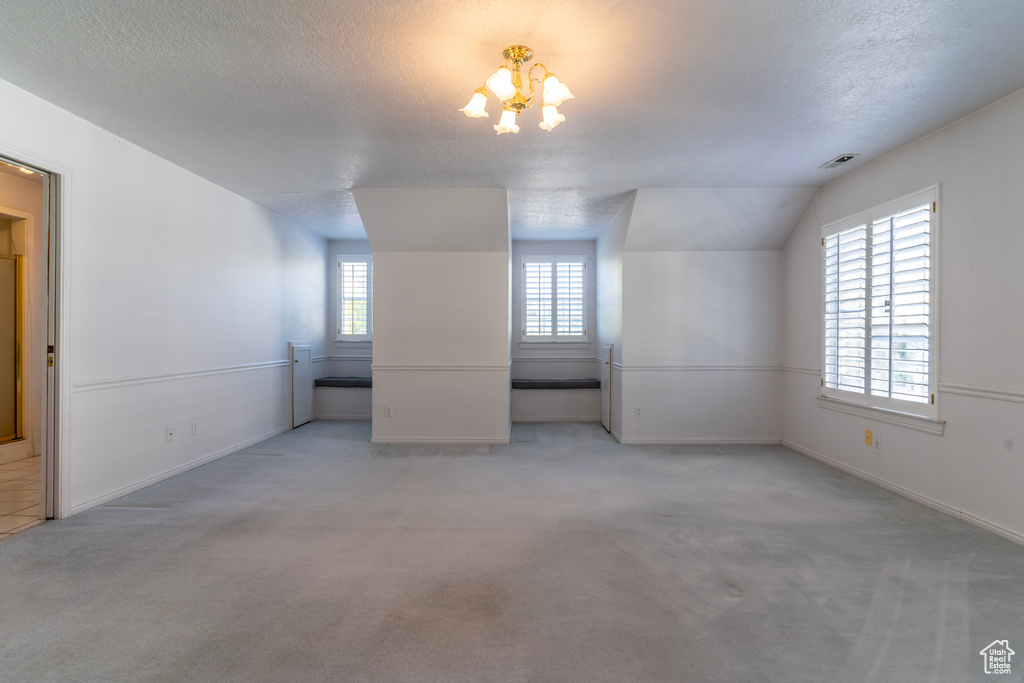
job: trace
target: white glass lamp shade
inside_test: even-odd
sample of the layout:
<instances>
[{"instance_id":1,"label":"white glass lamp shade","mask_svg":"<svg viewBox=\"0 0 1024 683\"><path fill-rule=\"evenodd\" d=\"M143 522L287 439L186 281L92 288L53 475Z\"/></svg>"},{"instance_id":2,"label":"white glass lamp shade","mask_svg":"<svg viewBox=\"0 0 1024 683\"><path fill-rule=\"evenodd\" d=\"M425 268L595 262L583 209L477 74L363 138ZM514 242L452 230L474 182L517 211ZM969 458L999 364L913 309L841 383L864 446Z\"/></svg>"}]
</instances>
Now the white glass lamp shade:
<instances>
[{"instance_id":1,"label":"white glass lamp shade","mask_svg":"<svg viewBox=\"0 0 1024 683\"><path fill-rule=\"evenodd\" d=\"M555 106L551 105L546 105L542 107L543 115L543 120L539 125L539 127L549 132L560 123L564 121L565 119L564 115L560 114Z\"/></svg>"},{"instance_id":2,"label":"white glass lamp shade","mask_svg":"<svg viewBox=\"0 0 1024 683\"><path fill-rule=\"evenodd\" d=\"M550 74L544 78L543 84L544 86L543 101L544 105L560 106L565 101L574 97L565 84L561 83L556 76Z\"/></svg>"},{"instance_id":3,"label":"white glass lamp shade","mask_svg":"<svg viewBox=\"0 0 1024 683\"><path fill-rule=\"evenodd\" d=\"M512 73L507 67L501 67L493 74L486 79L486 86L499 100L504 101L508 100L516 94L516 89L512 82Z\"/></svg>"},{"instance_id":4,"label":"white glass lamp shade","mask_svg":"<svg viewBox=\"0 0 1024 683\"><path fill-rule=\"evenodd\" d=\"M519 127L516 123L516 113L510 109L505 109L502 113L499 124L494 125L494 128L499 136L504 133L519 133Z\"/></svg>"},{"instance_id":5,"label":"white glass lamp shade","mask_svg":"<svg viewBox=\"0 0 1024 683\"><path fill-rule=\"evenodd\" d=\"M465 107L459 110L465 113L469 117L476 118L490 116L484 109L486 104L486 93L479 90L475 92L470 101Z\"/></svg>"}]
</instances>

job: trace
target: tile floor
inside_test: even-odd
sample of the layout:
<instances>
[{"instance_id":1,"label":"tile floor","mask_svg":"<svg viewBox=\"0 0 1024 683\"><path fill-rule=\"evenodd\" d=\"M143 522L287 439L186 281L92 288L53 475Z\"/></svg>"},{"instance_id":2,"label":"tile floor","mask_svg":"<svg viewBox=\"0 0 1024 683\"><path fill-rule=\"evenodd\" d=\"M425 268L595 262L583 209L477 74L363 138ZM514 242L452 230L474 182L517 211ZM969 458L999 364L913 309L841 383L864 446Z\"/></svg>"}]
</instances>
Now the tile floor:
<instances>
[{"instance_id":1,"label":"tile floor","mask_svg":"<svg viewBox=\"0 0 1024 683\"><path fill-rule=\"evenodd\" d=\"M41 523L40 514L41 456L0 465L0 541L13 534Z\"/></svg>"}]
</instances>

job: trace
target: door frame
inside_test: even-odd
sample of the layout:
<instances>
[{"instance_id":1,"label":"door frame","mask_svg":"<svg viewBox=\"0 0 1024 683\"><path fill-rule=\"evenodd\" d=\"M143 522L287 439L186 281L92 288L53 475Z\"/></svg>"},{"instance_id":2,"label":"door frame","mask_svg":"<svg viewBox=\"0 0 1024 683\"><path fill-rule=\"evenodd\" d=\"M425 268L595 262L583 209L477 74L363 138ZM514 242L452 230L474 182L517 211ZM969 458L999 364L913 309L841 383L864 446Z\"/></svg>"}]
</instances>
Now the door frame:
<instances>
[{"instance_id":1,"label":"door frame","mask_svg":"<svg viewBox=\"0 0 1024 683\"><path fill-rule=\"evenodd\" d=\"M43 177L45 196L43 209L44 215L39 218L39 226L45 230L47 274L47 305L46 344L53 347L53 367L47 367L43 399L41 517L45 519L62 519L71 513L70 481L72 404L72 293L71 289L72 245L70 234L73 176L72 168L55 160L0 142L0 156L11 162L41 173Z\"/></svg>"}]
</instances>

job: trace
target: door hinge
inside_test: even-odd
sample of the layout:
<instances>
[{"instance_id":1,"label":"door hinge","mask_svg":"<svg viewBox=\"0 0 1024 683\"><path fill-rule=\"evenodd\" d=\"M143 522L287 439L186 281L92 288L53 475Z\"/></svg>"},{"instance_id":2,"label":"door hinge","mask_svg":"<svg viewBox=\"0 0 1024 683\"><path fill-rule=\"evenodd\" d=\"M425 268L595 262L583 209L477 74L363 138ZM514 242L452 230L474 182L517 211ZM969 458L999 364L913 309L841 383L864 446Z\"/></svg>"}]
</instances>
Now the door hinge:
<instances>
[{"instance_id":1,"label":"door hinge","mask_svg":"<svg viewBox=\"0 0 1024 683\"><path fill-rule=\"evenodd\" d=\"M825 245L825 239L823 238L822 237L821 242L822 247L826 246Z\"/></svg>"},{"instance_id":2,"label":"door hinge","mask_svg":"<svg viewBox=\"0 0 1024 683\"><path fill-rule=\"evenodd\" d=\"M936 202L933 202L933 206L932 209L933 213L936 213Z\"/></svg>"},{"instance_id":3,"label":"door hinge","mask_svg":"<svg viewBox=\"0 0 1024 683\"><path fill-rule=\"evenodd\" d=\"M824 380L822 377L821 382L821 386L824 387Z\"/></svg>"},{"instance_id":4,"label":"door hinge","mask_svg":"<svg viewBox=\"0 0 1024 683\"><path fill-rule=\"evenodd\" d=\"M935 401L935 395L933 394L931 394L931 404L934 405Z\"/></svg>"}]
</instances>

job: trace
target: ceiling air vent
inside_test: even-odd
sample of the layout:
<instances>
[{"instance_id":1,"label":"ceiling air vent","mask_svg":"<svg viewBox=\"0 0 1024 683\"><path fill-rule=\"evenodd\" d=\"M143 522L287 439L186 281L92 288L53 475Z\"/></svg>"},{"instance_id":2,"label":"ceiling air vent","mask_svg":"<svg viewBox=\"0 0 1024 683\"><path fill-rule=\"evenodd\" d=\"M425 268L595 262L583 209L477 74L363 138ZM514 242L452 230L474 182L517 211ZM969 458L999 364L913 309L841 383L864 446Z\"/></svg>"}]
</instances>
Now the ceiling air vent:
<instances>
[{"instance_id":1,"label":"ceiling air vent","mask_svg":"<svg viewBox=\"0 0 1024 683\"><path fill-rule=\"evenodd\" d=\"M850 161L860 154L842 154L818 167L821 169L831 169Z\"/></svg>"}]
</instances>

